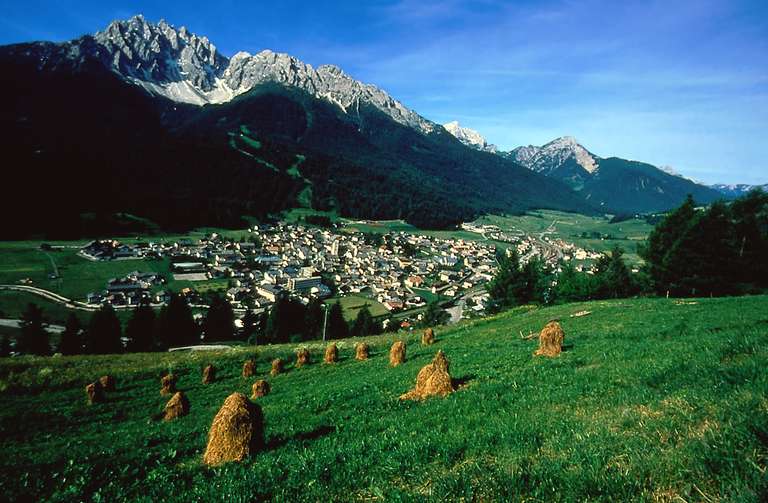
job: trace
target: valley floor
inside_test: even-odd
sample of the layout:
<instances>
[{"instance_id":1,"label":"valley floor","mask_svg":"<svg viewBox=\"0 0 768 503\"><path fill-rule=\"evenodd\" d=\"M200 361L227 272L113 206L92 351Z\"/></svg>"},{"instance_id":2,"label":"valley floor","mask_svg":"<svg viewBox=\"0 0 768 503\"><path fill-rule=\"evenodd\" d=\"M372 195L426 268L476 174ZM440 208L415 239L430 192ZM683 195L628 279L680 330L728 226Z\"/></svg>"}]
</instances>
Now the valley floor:
<instances>
[{"instance_id":1,"label":"valley floor","mask_svg":"<svg viewBox=\"0 0 768 503\"><path fill-rule=\"evenodd\" d=\"M0 461L0 495L9 500L250 501L260 499L300 501L362 500L691 501L765 501L768 495L768 296L716 299L637 299L583 303L543 308L519 308L499 316L438 329L436 345L422 348L415 333L372 337L372 358L364 363L353 360L353 340L339 341L341 361L334 365L313 364L270 379L273 393L258 400L266 417L267 449L245 461L210 470L200 463L210 422L226 396L235 391L249 393L253 379L240 378L241 365L248 356L257 358L257 378L266 377L272 357L292 358L295 346L252 347L225 353L141 354L47 358L24 357L0 360L0 430L6 455ZM413 387L416 374L440 348L448 355L452 374L464 387L447 398L402 403L397 396ZM167 400L159 395L159 376L170 369L180 376L179 387L190 397L191 414L168 424L153 420ZM536 341L521 338L557 317L565 330L568 350L556 359L533 358ZM104 405L86 406L83 385L107 373L117 377L117 390ZM395 338L408 340L407 363L390 369L386 352ZM220 380L210 386L200 384L201 368L211 361L219 367ZM310 344L314 363L322 359L322 344ZM571 317L579 311L590 311L589 316Z\"/></svg>"}]
</instances>

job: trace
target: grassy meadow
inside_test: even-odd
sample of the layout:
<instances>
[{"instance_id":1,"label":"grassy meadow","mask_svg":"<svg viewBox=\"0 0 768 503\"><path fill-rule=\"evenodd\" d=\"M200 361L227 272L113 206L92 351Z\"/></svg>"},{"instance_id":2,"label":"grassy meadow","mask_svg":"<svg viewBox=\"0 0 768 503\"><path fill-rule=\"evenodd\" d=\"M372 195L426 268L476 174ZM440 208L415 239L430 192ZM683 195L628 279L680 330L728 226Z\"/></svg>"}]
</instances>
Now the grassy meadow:
<instances>
[{"instance_id":1,"label":"grassy meadow","mask_svg":"<svg viewBox=\"0 0 768 503\"><path fill-rule=\"evenodd\" d=\"M248 393L253 380L239 377L243 360L256 357L258 377L266 377L273 356L290 357L296 346L249 347L222 354L171 353L47 358L24 357L0 360L0 429L7 454L0 461L0 492L5 500L93 501L249 501L267 499L286 501L414 500L545 501L765 501L768 495L768 296L714 299L642 299L594 302L542 308L524 307L490 318L437 329L437 344L421 348L413 334L372 337L372 358L364 363L352 360L354 340L340 341L340 363L321 365L322 344L310 344L314 364L270 379L273 393L257 400L265 412L267 449L243 462L210 469L200 463L210 422L226 396L235 391ZM416 402L400 402L397 397L412 387L418 370L440 349L445 352L461 388L449 397ZM167 400L159 395L160 373L171 370L180 375L179 385L191 401L191 414L169 424L153 419ZM566 333L567 351L555 359L533 358L536 341L520 338L558 317ZM117 389L104 404L87 406L82 386L107 372L117 377ZM408 340L407 363L390 369L385 355L390 344L400 337ZM218 365L220 379L213 385L200 384L201 370L209 361ZM584 309L592 313L582 317L569 316Z\"/></svg>"}]
</instances>

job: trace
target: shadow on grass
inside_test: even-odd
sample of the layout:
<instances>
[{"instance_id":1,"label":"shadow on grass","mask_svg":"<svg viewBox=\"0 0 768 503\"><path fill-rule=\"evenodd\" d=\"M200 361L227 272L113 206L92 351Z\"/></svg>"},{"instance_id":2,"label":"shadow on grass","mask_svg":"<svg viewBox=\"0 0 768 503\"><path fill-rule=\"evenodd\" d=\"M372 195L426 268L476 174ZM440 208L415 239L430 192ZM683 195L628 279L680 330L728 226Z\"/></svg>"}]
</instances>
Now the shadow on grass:
<instances>
[{"instance_id":1,"label":"shadow on grass","mask_svg":"<svg viewBox=\"0 0 768 503\"><path fill-rule=\"evenodd\" d=\"M313 441L332 433L336 430L335 426L327 425L321 425L309 431L304 432L300 432L288 437L277 436L270 439L267 443L267 450L274 450L294 441L300 442L305 441Z\"/></svg>"},{"instance_id":2,"label":"shadow on grass","mask_svg":"<svg viewBox=\"0 0 768 503\"><path fill-rule=\"evenodd\" d=\"M466 388L469 384L470 381L474 380L477 376L470 374L464 376L452 379L452 385L454 390L458 390Z\"/></svg>"}]
</instances>

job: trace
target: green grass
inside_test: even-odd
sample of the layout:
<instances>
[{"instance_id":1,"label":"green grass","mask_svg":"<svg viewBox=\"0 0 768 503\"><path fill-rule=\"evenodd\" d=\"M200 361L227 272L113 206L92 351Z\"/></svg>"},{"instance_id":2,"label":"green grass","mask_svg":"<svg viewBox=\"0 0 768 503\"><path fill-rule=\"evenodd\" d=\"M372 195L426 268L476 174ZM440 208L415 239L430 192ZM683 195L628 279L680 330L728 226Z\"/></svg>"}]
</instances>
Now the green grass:
<instances>
[{"instance_id":1,"label":"green grass","mask_svg":"<svg viewBox=\"0 0 768 503\"><path fill-rule=\"evenodd\" d=\"M384 305L374 299L360 295L348 295L341 297L335 297L326 301L329 305L338 301L341 305L345 319L350 320L355 320L360 309L367 305L370 312L373 317L382 316L388 314L389 312Z\"/></svg>"},{"instance_id":2,"label":"green grass","mask_svg":"<svg viewBox=\"0 0 768 503\"><path fill-rule=\"evenodd\" d=\"M267 376L270 358L291 355L294 346L248 348L225 354L155 354L93 357L21 358L0 361L0 430L7 455L0 460L0 490L6 500L95 501L248 501L270 499L286 501L415 500L550 501L764 501L768 495L768 373L768 296L695 300L696 304L679 304L670 298L594 302L539 309L523 307L497 317L437 330L437 345L424 349L410 336L406 363L394 369L387 366L386 351L395 335L368 339L374 345L371 361L353 361L352 340L340 342L341 362L333 366L316 364L271 379L273 393L258 400L264 411L268 449L245 461L211 469L200 464L210 422L226 396L233 391L248 392L252 381L239 377L243 359L256 356L258 377ZM447 398L403 403L396 398L412 387L418 371L441 348L451 361L451 374L466 386ZM169 424L150 419L166 402L158 393L160 372L170 369L181 375L179 385L191 399L191 414ZM560 318L570 349L554 360L531 357L536 341L522 341L517 333L537 330L551 318ZM105 372L117 376L118 388L106 404L87 407L82 386ZM211 360L219 367L220 381L207 387L200 384L200 370ZM310 345L315 361L321 356L321 344ZM585 309L593 314L571 319L569 314Z\"/></svg>"}]
</instances>

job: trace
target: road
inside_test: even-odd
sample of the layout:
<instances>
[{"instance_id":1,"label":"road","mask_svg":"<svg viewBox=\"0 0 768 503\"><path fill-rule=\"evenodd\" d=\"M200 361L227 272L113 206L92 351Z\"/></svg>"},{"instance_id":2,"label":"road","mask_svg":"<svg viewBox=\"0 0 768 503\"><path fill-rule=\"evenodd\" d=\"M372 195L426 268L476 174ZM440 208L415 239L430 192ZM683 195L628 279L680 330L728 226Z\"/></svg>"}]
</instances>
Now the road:
<instances>
[{"instance_id":1,"label":"road","mask_svg":"<svg viewBox=\"0 0 768 503\"><path fill-rule=\"evenodd\" d=\"M17 328L21 328L21 320L15 319L0 319L0 327ZM65 331L65 327L58 325L45 325L45 330L50 333L60 334Z\"/></svg>"}]
</instances>

